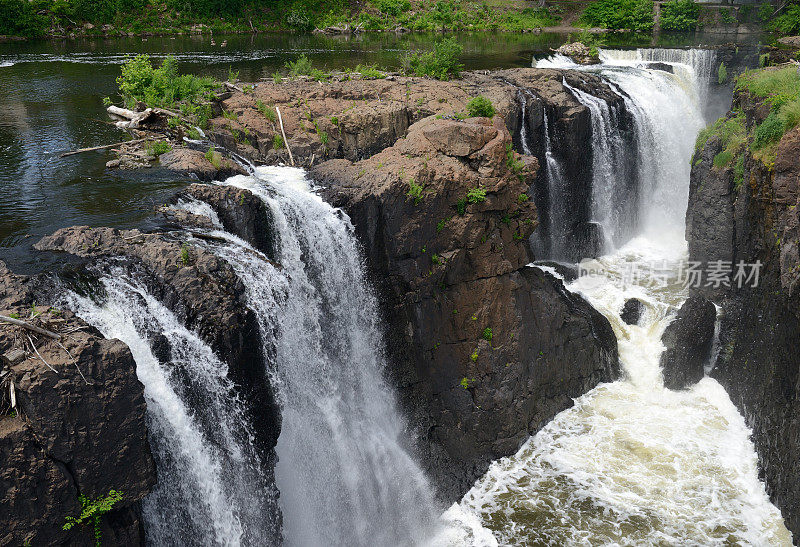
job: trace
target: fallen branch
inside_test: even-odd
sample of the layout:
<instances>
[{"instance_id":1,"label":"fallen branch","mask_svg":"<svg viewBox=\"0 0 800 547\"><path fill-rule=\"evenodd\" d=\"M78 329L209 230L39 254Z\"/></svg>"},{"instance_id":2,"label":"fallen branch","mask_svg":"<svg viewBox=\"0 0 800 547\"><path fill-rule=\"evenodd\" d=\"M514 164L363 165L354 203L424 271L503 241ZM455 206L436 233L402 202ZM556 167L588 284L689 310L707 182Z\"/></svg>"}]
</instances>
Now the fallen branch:
<instances>
[{"instance_id":1,"label":"fallen branch","mask_svg":"<svg viewBox=\"0 0 800 547\"><path fill-rule=\"evenodd\" d=\"M6 316L0 314L0 321L6 322L18 326L22 327L37 333L48 337L52 339L59 340L61 337L61 335L43 328L34 325L21 320Z\"/></svg>"},{"instance_id":2,"label":"fallen branch","mask_svg":"<svg viewBox=\"0 0 800 547\"><path fill-rule=\"evenodd\" d=\"M227 89L234 90L244 93L244 90L240 87L236 86L236 85L229 82L225 82L224 84Z\"/></svg>"},{"instance_id":3,"label":"fallen branch","mask_svg":"<svg viewBox=\"0 0 800 547\"><path fill-rule=\"evenodd\" d=\"M282 121L282 117L278 106L274 106L278 117L283 140L288 152L290 160L292 166L296 165L295 164L291 150L284 130L284 126Z\"/></svg>"},{"instance_id":4,"label":"fallen branch","mask_svg":"<svg viewBox=\"0 0 800 547\"><path fill-rule=\"evenodd\" d=\"M111 148L122 145L127 144L133 144L141 142L148 140L148 138L141 138L137 139L119 142L107 145L98 146L80 149L63 153L59 157L64 157L86 152L99 150Z\"/></svg>"},{"instance_id":5,"label":"fallen branch","mask_svg":"<svg viewBox=\"0 0 800 547\"><path fill-rule=\"evenodd\" d=\"M42 357L31 338L29 338L31 337L26 335L27 338L29 342L35 353L42 362L52 371L57 374L59 373Z\"/></svg>"}]
</instances>

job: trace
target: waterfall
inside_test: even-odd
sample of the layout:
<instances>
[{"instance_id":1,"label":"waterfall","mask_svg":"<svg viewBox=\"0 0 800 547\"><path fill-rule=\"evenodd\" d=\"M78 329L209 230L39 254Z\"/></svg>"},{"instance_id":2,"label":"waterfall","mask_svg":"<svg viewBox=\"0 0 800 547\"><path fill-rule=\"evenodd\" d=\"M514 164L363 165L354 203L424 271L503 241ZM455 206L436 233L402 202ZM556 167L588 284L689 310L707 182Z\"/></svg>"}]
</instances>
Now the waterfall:
<instances>
[{"instance_id":1,"label":"waterfall","mask_svg":"<svg viewBox=\"0 0 800 547\"><path fill-rule=\"evenodd\" d=\"M393 545L421 541L437 513L427 479L407 449L407 432L384 374L383 345L376 300L364 278L362 259L349 219L310 191L303 170L286 168L258 168L253 176L232 177L225 183L247 189L261 197L272 212L280 237L279 268L260 259L240 242L218 248L216 252L230 262L247 287L249 306L259 314L263 335L277 348L273 374L282 410L282 431L278 441L276 478L283 515L285 540L288 545Z\"/></svg>"},{"instance_id":2,"label":"waterfall","mask_svg":"<svg viewBox=\"0 0 800 547\"><path fill-rule=\"evenodd\" d=\"M119 266L101 278L105 294L99 301L69 291L63 304L98 329L108 338L118 338L127 344L135 359L137 376L143 384L148 411L147 421L151 445L158 471L158 481L153 492L143 500L143 512L147 542L152 545L208 544L223 545L250 545L274 542L279 535L279 523L272 520L277 494L253 445L253 434L242 405L227 374L227 368L206 344L180 324L174 314L149 294L147 290Z\"/></svg>"},{"instance_id":3,"label":"waterfall","mask_svg":"<svg viewBox=\"0 0 800 547\"><path fill-rule=\"evenodd\" d=\"M721 385L708 376L686 391L665 390L660 368L661 335L688 294L676 274L687 255L683 226L689 179L689 163L695 136L702 124L701 105L702 85L692 65L672 73L635 66L606 56L601 66L583 68L559 59L547 61L550 66L597 72L625 99L626 108L635 118L639 164L637 175L642 201L636 236L585 266L602 274L580 277L565 287L580 294L609 320L617 338L624 378L598 386L581 397L526 442L514 456L497 460L461 501L447 510L441 519L449 526L435 538L434 544L505 545L512 544L551 545L613 544L618 545L792 545L792 537L758 477L757 457L745 422ZM591 110L594 131L609 136L609 113L589 95L575 94ZM619 314L628 298L639 298L647 308L639 324L627 325ZM666 279L630 276L632 269L655 266L668 272ZM606 153L610 143L593 134L593 154ZM592 211L600 219L609 211Z\"/></svg>"}]
</instances>

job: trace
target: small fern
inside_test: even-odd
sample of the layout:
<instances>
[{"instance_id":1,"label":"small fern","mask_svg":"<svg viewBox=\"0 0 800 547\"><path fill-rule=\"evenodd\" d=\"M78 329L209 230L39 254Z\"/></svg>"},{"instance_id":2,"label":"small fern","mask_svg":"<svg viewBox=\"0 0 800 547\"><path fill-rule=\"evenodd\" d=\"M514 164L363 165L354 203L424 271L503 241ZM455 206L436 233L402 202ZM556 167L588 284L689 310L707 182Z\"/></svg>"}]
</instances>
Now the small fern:
<instances>
[{"instance_id":1,"label":"small fern","mask_svg":"<svg viewBox=\"0 0 800 547\"><path fill-rule=\"evenodd\" d=\"M101 518L107 513L112 510L113 506L122 499L124 493L112 489L106 496L102 496L93 500L83 495L78 498L82 508L81 516L75 517L69 516L65 517L65 523L62 528L67 531L77 525L81 525L91 522L93 526L96 546L101 546L102 540Z\"/></svg>"}]
</instances>

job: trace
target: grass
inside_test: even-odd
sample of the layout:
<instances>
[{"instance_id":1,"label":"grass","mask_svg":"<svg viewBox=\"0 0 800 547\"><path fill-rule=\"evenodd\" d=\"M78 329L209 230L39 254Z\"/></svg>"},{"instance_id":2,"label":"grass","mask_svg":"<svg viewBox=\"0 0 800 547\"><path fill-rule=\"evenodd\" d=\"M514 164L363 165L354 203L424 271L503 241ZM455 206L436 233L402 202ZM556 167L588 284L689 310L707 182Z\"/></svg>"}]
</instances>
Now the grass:
<instances>
[{"instance_id":1,"label":"grass","mask_svg":"<svg viewBox=\"0 0 800 547\"><path fill-rule=\"evenodd\" d=\"M757 70L747 71L738 78L736 85L737 90L746 91L770 104L770 112L766 119L754 129L751 148L755 153L767 149L771 145L778 142L785 133L795 128L800 122L800 76L794 66L783 68L774 68L770 67Z\"/></svg>"},{"instance_id":2,"label":"grass","mask_svg":"<svg viewBox=\"0 0 800 547\"><path fill-rule=\"evenodd\" d=\"M259 99L256 102L256 106L259 112L269 121L274 124L277 120L277 116L276 112L273 107L269 106Z\"/></svg>"},{"instance_id":3,"label":"grass","mask_svg":"<svg viewBox=\"0 0 800 547\"><path fill-rule=\"evenodd\" d=\"M285 145L283 139L281 135L277 134L273 136L273 148L274 150L278 150L283 149Z\"/></svg>"},{"instance_id":4,"label":"grass","mask_svg":"<svg viewBox=\"0 0 800 547\"><path fill-rule=\"evenodd\" d=\"M215 149L213 146L205 153L205 157L216 169L220 169L221 165L221 154L215 151Z\"/></svg>"},{"instance_id":5,"label":"grass","mask_svg":"<svg viewBox=\"0 0 800 547\"><path fill-rule=\"evenodd\" d=\"M742 150L747 138L744 115L740 113L732 118L721 118L711 125L700 131L697 138L695 146L695 155L699 154L709 140L714 137L718 138L722 141L723 150L715 156L713 162L715 167L720 168L728 166L738 152Z\"/></svg>"}]
</instances>

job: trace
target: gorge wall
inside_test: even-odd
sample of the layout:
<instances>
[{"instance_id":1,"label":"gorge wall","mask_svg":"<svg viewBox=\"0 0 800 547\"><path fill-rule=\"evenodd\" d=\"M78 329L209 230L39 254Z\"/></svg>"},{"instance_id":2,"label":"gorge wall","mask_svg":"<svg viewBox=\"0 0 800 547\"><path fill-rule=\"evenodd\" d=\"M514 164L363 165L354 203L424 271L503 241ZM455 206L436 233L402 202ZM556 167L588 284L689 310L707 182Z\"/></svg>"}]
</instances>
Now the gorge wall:
<instances>
[{"instance_id":1,"label":"gorge wall","mask_svg":"<svg viewBox=\"0 0 800 547\"><path fill-rule=\"evenodd\" d=\"M752 153L751 148L753 130L767 118L771 110L769 102L743 89L737 89L729 121L741 114L748 139L727 167L717 158L728 143L723 134L713 134L693 158L687 226L690 260L710 263L719 260L732 264L734 273L738 263L762 263L758 286L702 287L697 290L721 306L720 352L711 374L724 386L752 429L761 469L770 497L783 513L787 526L797 538L800 533L800 467L797 454L800 449L800 357L796 351L800 331L797 283L800 276L798 200L800 196L800 129L789 130L768 152Z\"/></svg>"}]
</instances>

